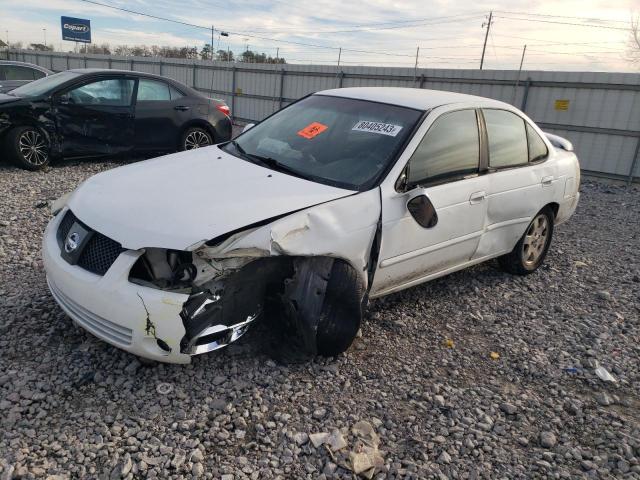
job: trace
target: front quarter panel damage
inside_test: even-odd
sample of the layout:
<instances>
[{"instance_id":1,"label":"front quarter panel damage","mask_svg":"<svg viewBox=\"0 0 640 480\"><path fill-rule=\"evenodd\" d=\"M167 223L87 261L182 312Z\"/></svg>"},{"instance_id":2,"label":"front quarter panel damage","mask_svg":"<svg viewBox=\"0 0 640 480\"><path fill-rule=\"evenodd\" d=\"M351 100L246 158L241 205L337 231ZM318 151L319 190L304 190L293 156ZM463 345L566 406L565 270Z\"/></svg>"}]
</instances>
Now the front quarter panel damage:
<instances>
[{"instance_id":1,"label":"front quarter panel damage","mask_svg":"<svg viewBox=\"0 0 640 480\"><path fill-rule=\"evenodd\" d=\"M325 305L335 261L344 262L355 271L353 289L356 294L349 297L349 311L358 313L347 320L359 325L368 279L368 270L372 246L380 217L379 190L372 190L319 205L290 215L265 225L234 234L213 246L204 246L194 251L193 261L198 270L192 298L201 297L204 293L209 300L208 313L201 310L198 318L191 314L183 315L187 336L183 345L192 344L202 332L233 325L264 312L266 306L277 306L278 312L270 318L278 318L279 326L287 328L289 340L294 333L298 344L309 354L316 354L316 335L321 317L326 310Z\"/></svg>"},{"instance_id":2,"label":"front quarter panel damage","mask_svg":"<svg viewBox=\"0 0 640 480\"><path fill-rule=\"evenodd\" d=\"M250 258L279 256L304 257L325 256L344 260L356 270L366 286L367 282L366 270L368 265L373 240L380 216L380 203L378 190L374 189L323 204L295 213L264 226L241 233L216 246L204 247L195 252L201 259L215 260L236 257Z\"/></svg>"}]
</instances>

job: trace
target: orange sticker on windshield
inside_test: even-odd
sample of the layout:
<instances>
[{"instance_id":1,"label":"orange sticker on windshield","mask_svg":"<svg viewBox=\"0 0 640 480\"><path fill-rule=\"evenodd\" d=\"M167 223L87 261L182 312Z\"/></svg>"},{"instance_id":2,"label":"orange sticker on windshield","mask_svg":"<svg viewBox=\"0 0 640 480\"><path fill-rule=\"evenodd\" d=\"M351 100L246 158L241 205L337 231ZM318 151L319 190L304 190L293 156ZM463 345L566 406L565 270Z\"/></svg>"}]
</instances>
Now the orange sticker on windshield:
<instances>
[{"instance_id":1,"label":"orange sticker on windshield","mask_svg":"<svg viewBox=\"0 0 640 480\"><path fill-rule=\"evenodd\" d=\"M311 139L328 129L328 126L325 125L318 122L313 122L301 130L297 132L297 134L307 139Z\"/></svg>"}]
</instances>

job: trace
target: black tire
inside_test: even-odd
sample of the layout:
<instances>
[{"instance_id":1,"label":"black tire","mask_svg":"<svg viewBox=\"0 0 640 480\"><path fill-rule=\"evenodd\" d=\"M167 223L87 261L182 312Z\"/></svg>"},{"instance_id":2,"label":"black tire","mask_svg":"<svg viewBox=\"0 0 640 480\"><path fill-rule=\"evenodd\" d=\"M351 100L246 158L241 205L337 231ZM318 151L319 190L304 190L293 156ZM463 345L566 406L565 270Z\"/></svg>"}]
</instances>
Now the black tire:
<instances>
[{"instance_id":1,"label":"black tire","mask_svg":"<svg viewBox=\"0 0 640 480\"><path fill-rule=\"evenodd\" d=\"M211 133L203 128L197 127L188 127L183 133L180 140L179 149L183 151L209 146L214 144L214 139Z\"/></svg>"},{"instance_id":2,"label":"black tire","mask_svg":"<svg viewBox=\"0 0 640 480\"><path fill-rule=\"evenodd\" d=\"M336 260L333 265L327 288L316 336L318 354L324 356L336 356L345 351L350 347L358 332L363 314L362 300L363 294L363 286L354 268L342 261Z\"/></svg>"},{"instance_id":3,"label":"black tire","mask_svg":"<svg viewBox=\"0 0 640 480\"><path fill-rule=\"evenodd\" d=\"M500 266L508 273L519 275L527 275L536 271L542 264L546 256L552 240L554 227L554 213L552 209L547 206L538 213L527 227L523 235L511 252L498 258ZM538 230L545 230L543 234Z\"/></svg>"},{"instance_id":4,"label":"black tire","mask_svg":"<svg viewBox=\"0 0 640 480\"><path fill-rule=\"evenodd\" d=\"M10 160L17 166L21 168L33 171L40 170L46 167L49 163L51 159L50 147L46 137L41 131L33 127L26 126L15 128L9 132L6 138L6 149Z\"/></svg>"}]
</instances>

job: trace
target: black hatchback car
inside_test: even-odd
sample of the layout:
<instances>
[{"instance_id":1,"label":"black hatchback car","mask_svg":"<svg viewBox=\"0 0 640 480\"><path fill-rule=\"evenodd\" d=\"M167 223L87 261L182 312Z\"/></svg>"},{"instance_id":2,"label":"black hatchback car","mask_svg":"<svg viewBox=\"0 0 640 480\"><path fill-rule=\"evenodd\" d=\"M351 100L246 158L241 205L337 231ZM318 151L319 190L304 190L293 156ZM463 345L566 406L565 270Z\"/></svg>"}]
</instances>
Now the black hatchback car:
<instances>
[{"instance_id":1,"label":"black hatchback car","mask_svg":"<svg viewBox=\"0 0 640 480\"><path fill-rule=\"evenodd\" d=\"M181 83L166 78L139 72L94 69L81 69L62 72L32 82L0 96L0 158L8 157L21 167L32 170L42 169L53 157L82 157L110 155L132 152L162 152L193 149L230 140L232 127L229 108L223 101L208 98Z\"/></svg>"}]
</instances>

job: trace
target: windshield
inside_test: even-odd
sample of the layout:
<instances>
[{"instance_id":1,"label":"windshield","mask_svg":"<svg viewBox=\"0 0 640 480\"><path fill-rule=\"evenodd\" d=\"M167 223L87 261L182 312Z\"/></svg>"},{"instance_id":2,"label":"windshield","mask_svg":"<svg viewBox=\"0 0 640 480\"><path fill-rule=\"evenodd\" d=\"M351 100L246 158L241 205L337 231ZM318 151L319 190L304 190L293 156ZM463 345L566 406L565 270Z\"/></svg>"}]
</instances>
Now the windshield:
<instances>
[{"instance_id":1,"label":"windshield","mask_svg":"<svg viewBox=\"0 0 640 480\"><path fill-rule=\"evenodd\" d=\"M319 95L312 95L281 111L239 136L236 141L228 144L223 148L229 153L264 165L319 182L354 190L363 190L371 187L385 170L423 113L413 109L367 101Z\"/></svg>"},{"instance_id":2,"label":"windshield","mask_svg":"<svg viewBox=\"0 0 640 480\"><path fill-rule=\"evenodd\" d=\"M21 97L32 97L46 94L60 85L76 77L80 76L80 74L67 71L63 72L39 79L17 88L9 92L11 95Z\"/></svg>"}]
</instances>

